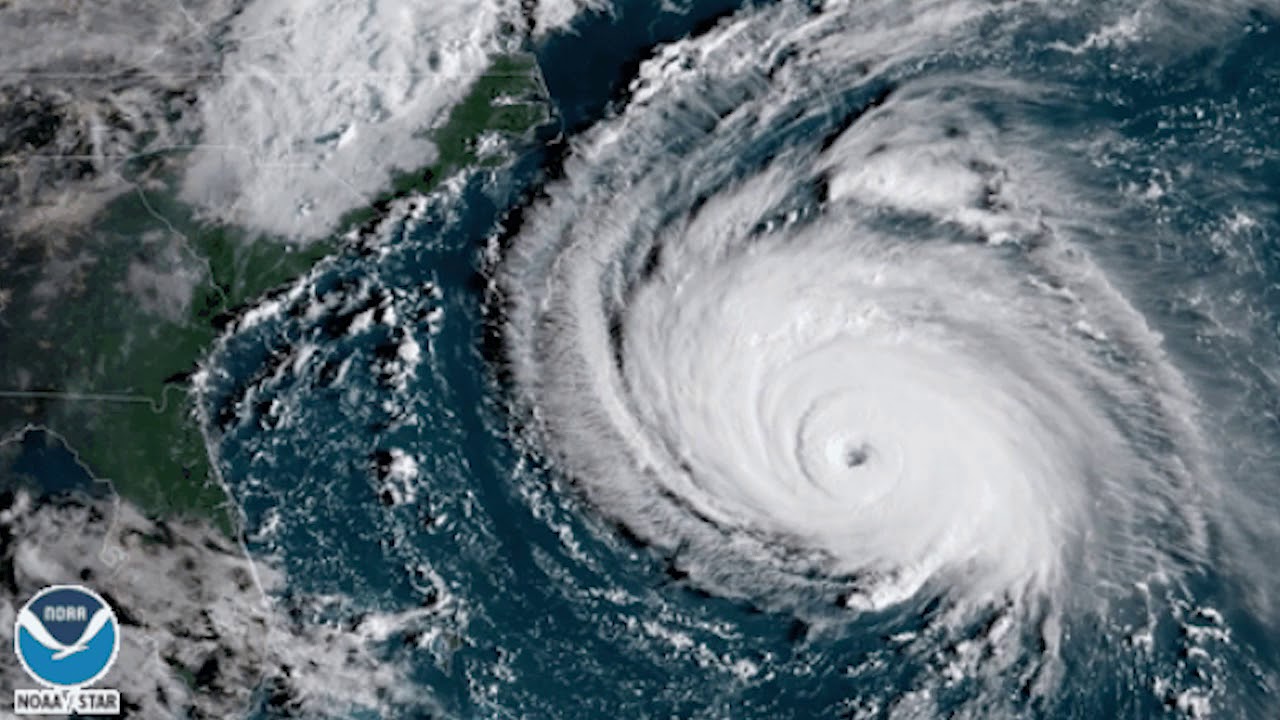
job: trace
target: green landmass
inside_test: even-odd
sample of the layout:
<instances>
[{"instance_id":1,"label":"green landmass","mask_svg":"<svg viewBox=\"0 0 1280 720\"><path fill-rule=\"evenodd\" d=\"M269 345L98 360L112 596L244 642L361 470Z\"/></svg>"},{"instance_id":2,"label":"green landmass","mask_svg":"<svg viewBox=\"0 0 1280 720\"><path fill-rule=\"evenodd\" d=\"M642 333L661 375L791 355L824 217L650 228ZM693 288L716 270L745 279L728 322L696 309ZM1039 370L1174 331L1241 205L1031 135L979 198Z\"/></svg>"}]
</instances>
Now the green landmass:
<instances>
[{"instance_id":1,"label":"green landmass","mask_svg":"<svg viewBox=\"0 0 1280 720\"><path fill-rule=\"evenodd\" d=\"M27 257L7 257L12 306L0 316L0 383L43 394L0 396L0 438L25 425L43 426L59 434L95 477L110 479L116 492L151 515L206 517L230 534L233 524L225 495L213 479L189 391L189 376L219 334L218 320L236 313L275 288L290 283L342 248L338 239L345 230L372 221L390 199L428 190L462 169L502 162L477 156L477 140L488 131L520 136L545 122L548 116L536 61L525 55L499 57L438 129L428 133L440 150L436 162L424 170L398 175L375 205L345 216L330 240L302 246L199 220L167 187L128 194L113 202L85 237L70 239L61 247L45 247ZM191 290L185 305L163 295L141 301L129 281L138 268L169 268L172 273L189 273ZM37 306L43 269L53 256L75 267L67 296L40 302L54 310L33 316L19 310Z\"/></svg>"}]
</instances>

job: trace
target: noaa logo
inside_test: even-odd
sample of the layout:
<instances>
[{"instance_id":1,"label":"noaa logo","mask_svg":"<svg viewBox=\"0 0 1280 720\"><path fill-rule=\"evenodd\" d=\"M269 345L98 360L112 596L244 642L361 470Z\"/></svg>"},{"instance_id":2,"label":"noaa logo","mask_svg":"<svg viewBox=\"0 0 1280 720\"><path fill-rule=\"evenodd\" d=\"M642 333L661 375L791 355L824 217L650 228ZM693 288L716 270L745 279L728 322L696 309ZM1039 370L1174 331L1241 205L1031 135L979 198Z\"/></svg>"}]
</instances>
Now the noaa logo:
<instances>
[{"instance_id":1,"label":"noaa logo","mask_svg":"<svg viewBox=\"0 0 1280 720\"><path fill-rule=\"evenodd\" d=\"M75 689L94 683L107 673L115 660L120 646L118 621L113 610L96 592L80 586L62 585L45 588L29 600L17 614L14 632L14 649L23 667L32 678L50 688Z\"/></svg>"}]
</instances>

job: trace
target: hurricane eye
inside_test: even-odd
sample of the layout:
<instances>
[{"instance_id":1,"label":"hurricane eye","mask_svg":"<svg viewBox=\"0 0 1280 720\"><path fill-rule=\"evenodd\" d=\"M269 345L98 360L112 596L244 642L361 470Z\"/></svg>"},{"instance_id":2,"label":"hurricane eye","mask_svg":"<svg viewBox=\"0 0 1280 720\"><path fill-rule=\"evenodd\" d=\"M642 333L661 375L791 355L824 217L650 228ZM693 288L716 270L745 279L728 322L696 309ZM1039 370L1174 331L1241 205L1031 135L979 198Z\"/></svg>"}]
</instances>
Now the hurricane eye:
<instances>
[{"instance_id":1,"label":"hurricane eye","mask_svg":"<svg viewBox=\"0 0 1280 720\"><path fill-rule=\"evenodd\" d=\"M845 462L846 466L852 469L857 468L869 462L872 450L868 445L864 444L846 449Z\"/></svg>"}]
</instances>

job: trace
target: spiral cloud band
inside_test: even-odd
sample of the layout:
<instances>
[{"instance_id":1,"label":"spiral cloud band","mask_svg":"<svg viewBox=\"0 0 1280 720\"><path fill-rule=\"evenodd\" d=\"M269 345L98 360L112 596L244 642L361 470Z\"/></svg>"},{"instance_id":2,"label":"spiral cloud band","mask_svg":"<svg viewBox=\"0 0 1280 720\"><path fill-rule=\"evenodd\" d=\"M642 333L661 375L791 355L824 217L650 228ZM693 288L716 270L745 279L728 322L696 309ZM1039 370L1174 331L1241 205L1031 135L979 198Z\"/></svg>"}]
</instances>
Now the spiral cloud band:
<instances>
[{"instance_id":1,"label":"spiral cloud band","mask_svg":"<svg viewBox=\"0 0 1280 720\"><path fill-rule=\"evenodd\" d=\"M1107 211L1083 184L1069 150L1043 143L1020 117L1053 103L1053 91L997 76L914 79L911 68L937 46L963 44L989 10L957 4L939 7L885 2L814 15L791 6L755 10L670 47L644 65L624 108L574 145L560 180L523 216L501 269L507 347L517 392L547 456L603 514L676 557L692 583L711 591L776 607L881 611L917 597L944 597L956 607L1057 607L1072 601L1071 583L1095 588L1198 559L1206 541L1197 481L1201 460L1192 399L1141 315L1089 250L1105 230Z\"/></svg>"}]
</instances>

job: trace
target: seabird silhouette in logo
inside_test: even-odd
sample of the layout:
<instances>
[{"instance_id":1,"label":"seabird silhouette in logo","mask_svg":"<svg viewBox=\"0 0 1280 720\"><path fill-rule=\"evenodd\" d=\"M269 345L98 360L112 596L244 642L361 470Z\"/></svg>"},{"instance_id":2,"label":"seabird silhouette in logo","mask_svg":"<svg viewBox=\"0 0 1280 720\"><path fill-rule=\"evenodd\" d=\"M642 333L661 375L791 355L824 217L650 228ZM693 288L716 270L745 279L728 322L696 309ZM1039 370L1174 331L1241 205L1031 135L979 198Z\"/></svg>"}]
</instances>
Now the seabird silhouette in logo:
<instances>
[{"instance_id":1,"label":"seabird silhouette in logo","mask_svg":"<svg viewBox=\"0 0 1280 720\"><path fill-rule=\"evenodd\" d=\"M63 644L51 635L40 620L28 609L24 608L18 615L18 623L20 627L30 633L35 640L47 648L55 651L50 659L57 661L78 652L86 650L88 641L95 637L110 620L111 612L104 608L96 611L80 637L70 646Z\"/></svg>"},{"instance_id":2,"label":"seabird silhouette in logo","mask_svg":"<svg viewBox=\"0 0 1280 720\"><path fill-rule=\"evenodd\" d=\"M49 687L76 688L90 684L102 677L109 669L119 650L118 622L113 611L103 599L91 590L78 586L53 586L38 593L17 614L14 633L16 654L31 678Z\"/></svg>"}]
</instances>

